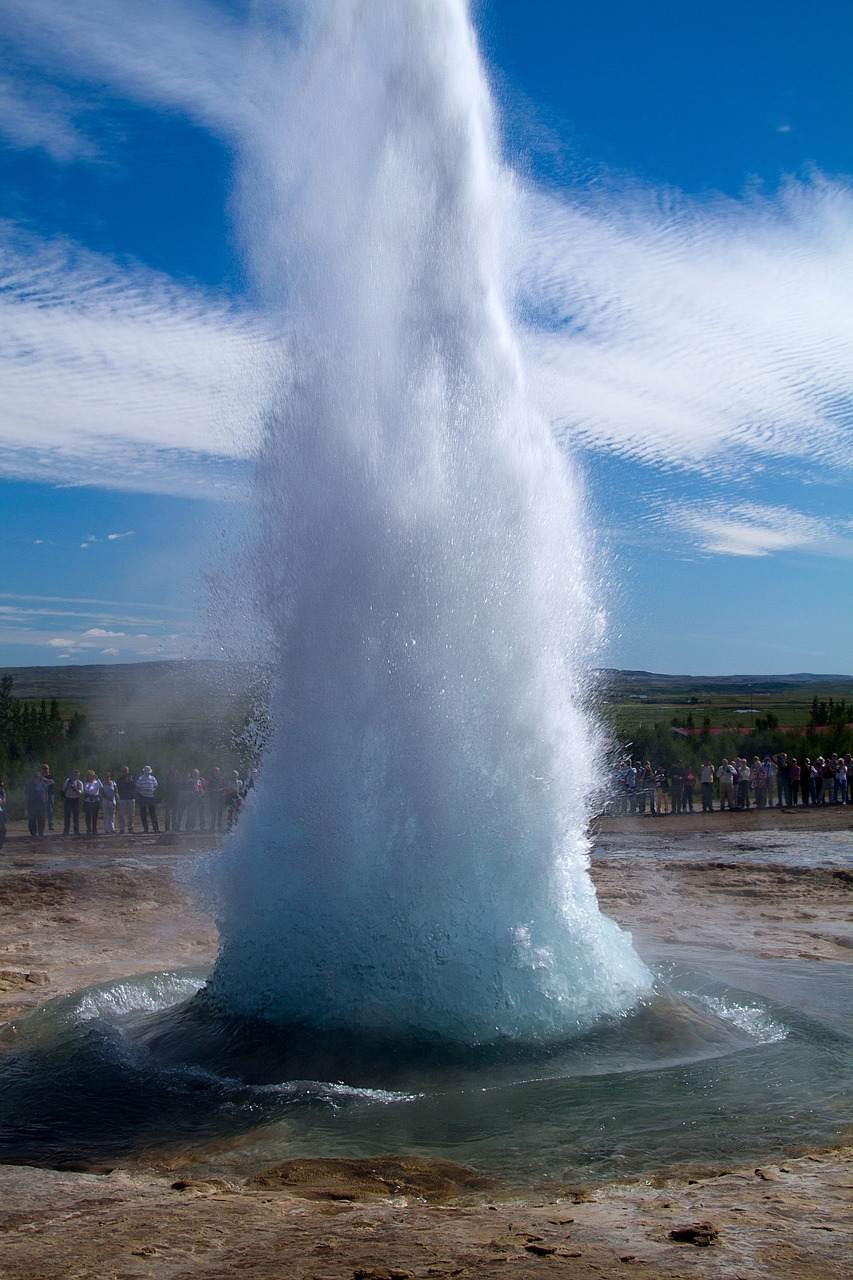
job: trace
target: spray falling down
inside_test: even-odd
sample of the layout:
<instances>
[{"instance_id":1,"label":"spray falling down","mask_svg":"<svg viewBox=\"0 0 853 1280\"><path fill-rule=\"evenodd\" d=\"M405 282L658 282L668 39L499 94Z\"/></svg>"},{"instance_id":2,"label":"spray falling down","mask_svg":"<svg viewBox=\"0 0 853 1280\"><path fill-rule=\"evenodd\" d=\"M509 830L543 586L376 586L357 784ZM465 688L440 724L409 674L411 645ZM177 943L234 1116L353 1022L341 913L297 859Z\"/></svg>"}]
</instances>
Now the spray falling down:
<instances>
[{"instance_id":1,"label":"spray falling down","mask_svg":"<svg viewBox=\"0 0 853 1280\"><path fill-rule=\"evenodd\" d=\"M296 9L267 6L252 72L268 131L245 163L243 203L250 261L264 299L283 329L280 394L269 416L257 477L259 596L277 647L276 731L257 794L228 856L220 918L222 944L208 994L220 1008L277 1022L469 1043L550 1039L632 1006L651 982L625 935L599 913L587 870L586 793L593 774L594 732L582 708L582 668L594 641L599 612L586 583L583 524L575 487L546 425L528 406L504 278L507 241L513 226L513 184L498 160L493 110L464 0L308 0Z\"/></svg>"}]
</instances>

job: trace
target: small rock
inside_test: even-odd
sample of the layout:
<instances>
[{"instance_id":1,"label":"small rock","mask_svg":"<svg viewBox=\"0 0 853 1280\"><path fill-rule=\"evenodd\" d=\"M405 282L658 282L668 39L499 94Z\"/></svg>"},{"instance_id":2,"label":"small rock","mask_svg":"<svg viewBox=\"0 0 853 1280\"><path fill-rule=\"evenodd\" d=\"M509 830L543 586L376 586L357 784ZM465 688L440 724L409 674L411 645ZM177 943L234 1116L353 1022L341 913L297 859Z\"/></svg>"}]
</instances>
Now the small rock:
<instances>
[{"instance_id":1,"label":"small rock","mask_svg":"<svg viewBox=\"0 0 853 1280\"><path fill-rule=\"evenodd\" d=\"M27 973L26 977L26 981L35 985L44 986L50 983L50 976L44 971L33 970Z\"/></svg>"},{"instance_id":2,"label":"small rock","mask_svg":"<svg viewBox=\"0 0 853 1280\"><path fill-rule=\"evenodd\" d=\"M780 1180L777 1172L771 1169L755 1168L755 1176L764 1181L771 1182L777 1182Z\"/></svg>"},{"instance_id":3,"label":"small rock","mask_svg":"<svg viewBox=\"0 0 853 1280\"><path fill-rule=\"evenodd\" d=\"M525 1250L537 1256L550 1256L557 1252L557 1245L541 1242L533 1241L527 1243L523 1246Z\"/></svg>"},{"instance_id":4,"label":"small rock","mask_svg":"<svg viewBox=\"0 0 853 1280\"><path fill-rule=\"evenodd\" d=\"M701 1222L693 1224L686 1224L672 1229L669 1233L669 1237L674 1241L682 1243L689 1243L698 1247L708 1247L717 1241L719 1237L719 1231L714 1225L708 1222Z\"/></svg>"},{"instance_id":5,"label":"small rock","mask_svg":"<svg viewBox=\"0 0 853 1280\"><path fill-rule=\"evenodd\" d=\"M358 1268L353 1271L353 1280L414 1280L414 1272L407 1269L379 1267Z\"/></svg>"}]
</instances>

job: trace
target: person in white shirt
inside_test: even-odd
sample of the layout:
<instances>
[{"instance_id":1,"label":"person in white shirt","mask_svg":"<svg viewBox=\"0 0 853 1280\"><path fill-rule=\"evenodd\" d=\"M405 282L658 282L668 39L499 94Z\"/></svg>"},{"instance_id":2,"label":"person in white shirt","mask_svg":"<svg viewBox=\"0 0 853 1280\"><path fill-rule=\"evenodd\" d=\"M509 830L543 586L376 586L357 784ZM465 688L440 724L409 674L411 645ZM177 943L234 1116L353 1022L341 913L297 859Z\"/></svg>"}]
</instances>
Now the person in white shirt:
<instances>
[{"instance_id":1,"label":"person in white shirt","mask_svg":"<svg viewBox=\"0 0 853 1280\"><path fill-rule=\"evenodd\" d=\"M720 811L724 810L727 803L730 811L734 810L734 780L735 770L725 757L716 772L720 787Z\"/></svg>"},{"instance_id":2,"label":"person in white shirt","mask_svg":"<svg viewBox=\"0 0 853 1280\"><path fill-rule=\"evenodd\" d=\"M142 822L143 830L147 835L149 828L149 817L154 832L159 833L159 826L156 811L156 797L158 784L151 767L146 764L136 782L136 791L139 804L139 814Z\"/></svg>"}]
</instances>

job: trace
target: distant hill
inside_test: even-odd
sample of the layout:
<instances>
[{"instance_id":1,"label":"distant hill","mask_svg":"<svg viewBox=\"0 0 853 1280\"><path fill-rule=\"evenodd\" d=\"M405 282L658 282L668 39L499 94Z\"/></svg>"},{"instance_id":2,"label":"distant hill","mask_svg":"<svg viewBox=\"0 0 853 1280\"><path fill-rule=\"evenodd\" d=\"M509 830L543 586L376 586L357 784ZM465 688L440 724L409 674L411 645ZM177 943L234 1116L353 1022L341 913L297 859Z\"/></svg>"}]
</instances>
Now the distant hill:
<instances>
[{"instance_id":1,"label":"distant hill","mask_svg":"<svg viewBox=\"0 0 853 1280\"><path fill-rule=\"evenodd\" d=\"M259 664L226 662L213 660L161 660L137 663L22 667L0 668L0 673L12 676L14 696L32 700L57 698L63 704L84 704L97 710L108 706L114 719L117 706L128 713L143 704L146 708L171 709L186 701L227 701L242 696L252 684L269 680L270 668ZM853 676L841 674L792 673L784 675L748 674L724 676L680 675L607 668L598 672L609 696L635 697L691 693L741 696L782 693L812 685L816 693L849 696L853 693Z\"/></svg>"},{"instance_id":2,"label":"distant hill","mask_svg":"<svg viewBox=\"0 0 853 1280\"><path fill-rule=\"evenodd\" d=\"M249 696L252 687L264 681L268 671L253 664L239 664L210 660L162 660L139 663L22 667L0 668L0 675L12 676L12 696L26 700L57 699L64 714L79 707L95 725L132 723L139 726L198 722L200 716L226 714L233 705Z\"/></svg>"},{"instance_id":3,"label":"distant hill","mask_svg":"<svg viewBox=\"0 0 853 1280\"><path fill-rule=\"evenodd\" d=\"M618 696L644 695L648 696L687 691L697 695L704 694L751 696L763 693L773 695L802 689L806 686L814 686L815 693L849 696L853 689L853 674L837 674L795 673L779 675L755 674L737 674L722 676L671 675L637 670L602 669L600 675L609 693Z\"/></svg>"}]
</instances>

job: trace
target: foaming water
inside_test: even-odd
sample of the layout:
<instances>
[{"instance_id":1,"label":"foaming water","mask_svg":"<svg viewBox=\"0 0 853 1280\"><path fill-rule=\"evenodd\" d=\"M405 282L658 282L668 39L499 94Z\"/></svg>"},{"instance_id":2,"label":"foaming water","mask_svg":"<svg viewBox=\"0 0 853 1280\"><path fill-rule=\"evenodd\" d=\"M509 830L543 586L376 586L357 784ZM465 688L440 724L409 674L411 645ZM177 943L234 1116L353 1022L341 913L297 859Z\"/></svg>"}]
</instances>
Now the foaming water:
<instances>
[{"instance_id":1,"label":"foaming water","mask_svg":"<svg viewBox=\"0 0 853 1280\"><path fill-rule=\"evenodd\" d=\"M683 1161L719 1167L726 1162L838 1141L853 1117L853 1072L850 1035L835 1031L792 1009L729 986L683 966L658 976L654 994L628 1014L600 1019L594 1028L549 1046L436 1046L424 1041L379 1041L368 1036L333 1037L312 1028L277 1028L260 1019L220 1016L203 997L203 971L137 977L60 998L0 1032L0 1159L75 1168L98 1168L129 1161L192 1167L229 1176L248 1175L272 1162L307 1156L367 1157L385 1151L451 1158L514 1186L645 1173Z\"/></svg>"},{"instance_id":2,"label":"foaming water","mask_svg":"<svg viewBox=\"0 0 853 1280\"><path fill-rule=\"evenodd\" d=\"M627 1009L651 989L650 975L617 925L601 916L587 869L587 793L595 779L596 732L584 709L584 670L593 652L601 612L587 578L585 531L577 488L549 430L527 403L503 258L514 223L512 182L498 160L493 109L463 0L311 0L283 27L277 6L269 5L253 72L270 131L247 161L243 187L249 252L262 298L283 329L279 395L268 416L255 489L261 535L251 561L261 622L276 654L275 733L256 796L228 856L218 909L222 947L207 992L218 1010L320 1029L467 1044L550 1041Z\"/></svg>"}]
</instances>

